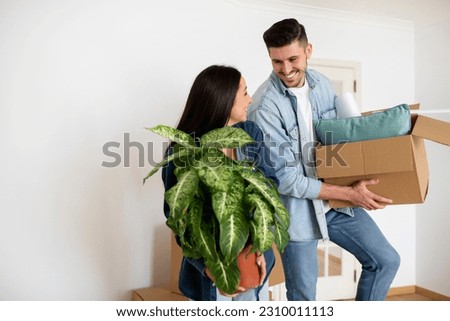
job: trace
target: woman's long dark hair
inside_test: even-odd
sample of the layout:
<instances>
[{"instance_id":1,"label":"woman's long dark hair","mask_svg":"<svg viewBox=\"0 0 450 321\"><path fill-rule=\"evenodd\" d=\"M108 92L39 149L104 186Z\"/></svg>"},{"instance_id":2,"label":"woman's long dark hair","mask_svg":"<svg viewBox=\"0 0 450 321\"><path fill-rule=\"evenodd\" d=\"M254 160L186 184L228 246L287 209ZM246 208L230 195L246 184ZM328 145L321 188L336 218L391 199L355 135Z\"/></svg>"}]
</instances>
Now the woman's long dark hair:
<instances>
[{"instance_id":1,"label":"woman's long dark hair","mask_svg":"<svg viewBox=\"0 0 450 321\"><path fill-rule=\"evenodd\" d=\"M195 79L188 96L185 108L178 125L177 129L181 130L197 138L201 137L205 133L214 129L224 127L229 119L231 112L239 86L241 77L241 73L235 68L227 66L212 65L201 72Z\"/></svg>"}]
</instances>

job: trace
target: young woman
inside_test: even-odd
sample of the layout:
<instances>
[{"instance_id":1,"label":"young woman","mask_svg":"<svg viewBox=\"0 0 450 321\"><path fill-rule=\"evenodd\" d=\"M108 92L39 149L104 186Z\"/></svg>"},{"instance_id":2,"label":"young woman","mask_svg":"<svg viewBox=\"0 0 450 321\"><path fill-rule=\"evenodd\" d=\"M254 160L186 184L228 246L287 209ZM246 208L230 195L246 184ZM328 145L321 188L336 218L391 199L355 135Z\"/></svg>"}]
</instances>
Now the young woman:
<instances>
[{"instance_id":1,"label":"young woman","mask_svg":"<svg viewBox=\"0 0 450 321\"><path fill-rule=\"evenodd\" d=\"M196 77L189 94L184 111L177 127L178 129L190 134L194 137L200 137L211 130L227 126L233 126L241 128L247 132L257 143L248 145L240 149L223 150L225 154L232 159L247 159L253 161L260 170L278 185L278 181L270 162L269 153L263 142L263 134L256 124L246 120L246 111L252 100L248 94L245 80L237 69L231 67L214 65L205 69ZM194 260L183 256L179 277L179 287L182 293L192 300L212 301L219 300L268 300L268 276L274 265L275 259L273 251L269 250L262 255L255 257L260 267L261 281L260 286L254 289L245 289L240 286L235 294L229 295L216 288L212 277L202 259ZM175 166L170 162L169 165L164 167L162 174L166 191L176 184L177 180L174 174ZM167 218L170 214L170 210L166 202L163 209ZM204 211L213 212L211 204L205 204Z\"/></svg>"}]
</instances>

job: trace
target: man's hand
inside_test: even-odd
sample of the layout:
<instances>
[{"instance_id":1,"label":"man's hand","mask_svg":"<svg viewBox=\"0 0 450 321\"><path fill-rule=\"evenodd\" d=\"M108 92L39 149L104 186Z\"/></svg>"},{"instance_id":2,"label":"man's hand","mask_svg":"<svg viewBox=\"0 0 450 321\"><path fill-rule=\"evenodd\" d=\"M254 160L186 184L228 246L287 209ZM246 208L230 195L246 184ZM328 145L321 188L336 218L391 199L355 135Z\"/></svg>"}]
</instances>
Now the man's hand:
<instances>
[{"instance_id":1,"label":"man's hand","mask_svg":"<svg viewBox=\"0 0 450 321\"><path fill-rule=\"evenodd\" d=\"M371 179L369 180L362 180L357 182L350 186L341 186L324 183L322 184L322 188L319 194L319 199L329 200L334 199L347 201L356 206L361 207L367 210L383 209L388 204L390 204L394 201L376 194L370 191L367 186L378 184L378 179Z\"/></svg>"},{"instance_id":2,"label":"man's hand","mask_svg":"<svg viewBox=\"0 0 450 321\"><path fill-rule=\"evenodd\" d=\"M355 183L351 186L353 192L350 196L349 201L353 204L357 206L365 208L367 210L371 210L382 209L388 204L392 203L392 200L381 196L374 193L369 190L366 186L378 184L378 179L372 179L370 180L362 180Z\"/></svg>"}]
</instances>

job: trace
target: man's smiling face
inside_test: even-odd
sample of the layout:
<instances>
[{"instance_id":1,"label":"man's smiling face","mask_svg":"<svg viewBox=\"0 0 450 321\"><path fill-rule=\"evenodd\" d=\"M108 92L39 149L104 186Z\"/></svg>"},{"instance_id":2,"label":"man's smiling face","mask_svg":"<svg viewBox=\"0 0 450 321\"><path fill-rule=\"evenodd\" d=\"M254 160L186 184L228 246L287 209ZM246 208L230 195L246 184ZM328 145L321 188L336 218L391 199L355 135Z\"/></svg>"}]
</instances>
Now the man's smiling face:
<instances>
[{"instance_id":1,"label":"man's smiling face","mask_svg":"<svg viewBox=\"0 0 450 321\"><path fill-rule=\"evenodd\" d=\"M310 57L312 52L312 48L311 44L302 44L298 41L295 41L290 44L282 47L271 47L268 49L274 71L287 87L300 87L304 85L305 79L305 74L307 67L307 61Z\"/></svg>"}]
</instances>

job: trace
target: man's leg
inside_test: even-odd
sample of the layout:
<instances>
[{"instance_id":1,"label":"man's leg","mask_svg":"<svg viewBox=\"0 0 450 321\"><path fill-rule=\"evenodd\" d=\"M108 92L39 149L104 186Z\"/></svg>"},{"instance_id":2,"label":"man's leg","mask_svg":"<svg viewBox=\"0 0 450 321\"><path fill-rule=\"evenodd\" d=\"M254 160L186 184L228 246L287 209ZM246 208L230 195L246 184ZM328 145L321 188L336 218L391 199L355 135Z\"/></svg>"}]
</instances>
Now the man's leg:
<instances>
[{"instance_id":1,"label":"man's leg","mask_svg":"<svg viewBox=\"0 0 450 321\"><path fill-rule=\"evenodd\" d=\"M316 290L318 270L317 248L318 240L301 242L290 241L281 255L285 277L285 281L287 292L287 299L290 301L312 301L316 300Z\"/></svg>"},{"instance_id":2,"label":"man's leg","mask_svg":"<svg viewBox=\"0 0 450 321\"><path fill-rule=\"evenodd\" d=\"M354 255L362 265L362 272L357 289L356 300L373 301L380 300L384 300L400 264L400 256L387 240L367 212L360 208L354 208L354 217L331 210L326 214L328 229L330 240L348 251Z\"/></svg>"}]
</instances>

